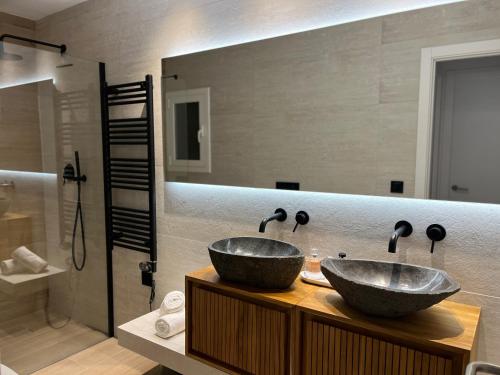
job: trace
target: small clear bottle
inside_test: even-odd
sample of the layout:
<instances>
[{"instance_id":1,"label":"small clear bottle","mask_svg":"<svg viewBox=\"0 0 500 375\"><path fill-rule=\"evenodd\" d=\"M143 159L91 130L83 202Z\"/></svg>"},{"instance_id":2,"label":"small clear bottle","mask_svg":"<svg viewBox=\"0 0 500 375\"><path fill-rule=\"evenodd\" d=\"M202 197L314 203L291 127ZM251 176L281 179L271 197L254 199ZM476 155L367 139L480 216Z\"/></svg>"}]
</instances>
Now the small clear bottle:
<instances>
[{"instance_id":1,"label":"small clear bottle","mask_svg":"<svg viewBox=\"0 0 500 375\"><path fill-rule=\"evenodd\" d=\"M320 258L318 249L314 248L311 251L311 255L305 258L305 271L306 277L314 279L319 279L323 277L320 266L321 258Z\"/></svg>"}]
</instances>

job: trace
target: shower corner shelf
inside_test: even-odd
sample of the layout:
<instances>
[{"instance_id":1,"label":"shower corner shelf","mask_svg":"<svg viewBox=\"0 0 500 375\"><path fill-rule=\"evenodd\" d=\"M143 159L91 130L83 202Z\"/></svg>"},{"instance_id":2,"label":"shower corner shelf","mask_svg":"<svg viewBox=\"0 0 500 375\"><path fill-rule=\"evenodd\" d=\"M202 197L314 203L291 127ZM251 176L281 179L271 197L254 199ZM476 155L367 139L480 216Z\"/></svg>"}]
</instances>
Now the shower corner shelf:
<instances>
[{"instance_id":1,"label":"shower corner shelf","mask_svg":"<svg viewBox=\"0 0 500 375\"><path fill-rule=\"evenodd\" d=\"M0 292L10 295L22 295L31 294L48 288L48 278L66 272L65 270L49 265L46 271L38 274L22 274L6 275L0 274Z\"/></svg>"}]
</instances>

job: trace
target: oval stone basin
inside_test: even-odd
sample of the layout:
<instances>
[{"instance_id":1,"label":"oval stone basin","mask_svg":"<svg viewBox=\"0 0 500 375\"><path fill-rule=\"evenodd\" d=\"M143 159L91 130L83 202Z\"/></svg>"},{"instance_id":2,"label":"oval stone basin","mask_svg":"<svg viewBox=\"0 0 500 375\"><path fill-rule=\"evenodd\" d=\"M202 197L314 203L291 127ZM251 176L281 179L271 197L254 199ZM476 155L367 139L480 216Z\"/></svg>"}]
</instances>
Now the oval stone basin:
<instances>
[{"instance_id":1,"label":"oval stone basin","mask_svg":"<svg viewBox=\"0 0 500 375\"><path fill-rule=\"evenodd\" d=\"M290 244L285 242L265 238L249 237L235 237L217 241L208 246L211 261L220 277L224 280L264 289L286 289L294 282L302 267L304 260L304 256L301 250Z\"/></svg>"},{"instance_id":2,"label":"oval stone basin","mask_svg":"<svg viewBox=\"0 0 500 375\"><path fill-rule=\"evenodd\" d=\"M460 290L460 286L446 272L436 269L407 264L365 260L353 260L328 258L321 261L321 271L331 284L349 305L367 314L385 317L400 317L429 307L452 295Z\"/></svg>"}]
</instances>

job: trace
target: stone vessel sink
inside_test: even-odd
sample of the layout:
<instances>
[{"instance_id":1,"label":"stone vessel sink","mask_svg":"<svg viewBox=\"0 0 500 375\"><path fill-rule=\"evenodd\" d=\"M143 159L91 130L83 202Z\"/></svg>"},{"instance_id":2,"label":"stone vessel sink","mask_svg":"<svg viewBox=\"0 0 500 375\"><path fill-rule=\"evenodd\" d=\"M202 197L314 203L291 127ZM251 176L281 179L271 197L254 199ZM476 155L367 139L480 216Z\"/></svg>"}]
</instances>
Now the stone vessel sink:
<instances>
[{"instance_id":1,"label":"stone vessel sink","mask_svg":"<svg viewBox=\"0 0 500 375\"><path fill-rule=\"evenodd\" d=\"M349 305L367 314L391 318L404 316L419 310L425 309L437 303L459 291L461 287L446 272L436 269L406 264L364 260L352 260L328 258L321 261L321 271L332 285Z\"/></svg>"},{"instance_id":2,"label":"stone vessel sink","mask_svg":"<svg viewBox=\"0 0 500 375\"><path fill-rule=\"evenodd\" d=\"M286 289L294 282L302 267L304 260L304 256L301 250L288 243L265 238L247 237L235 237L216 241L208 247L211 260L219 276L224 280L264 289Z\"/></svg>"}]
</instances>

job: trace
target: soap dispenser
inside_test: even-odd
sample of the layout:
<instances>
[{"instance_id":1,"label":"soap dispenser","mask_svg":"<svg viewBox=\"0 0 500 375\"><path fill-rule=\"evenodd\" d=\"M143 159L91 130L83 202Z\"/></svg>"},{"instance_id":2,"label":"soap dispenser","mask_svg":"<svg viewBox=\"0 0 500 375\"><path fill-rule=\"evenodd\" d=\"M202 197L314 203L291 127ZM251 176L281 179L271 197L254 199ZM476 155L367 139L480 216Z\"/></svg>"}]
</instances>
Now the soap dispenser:
<instances>
[{"instance_id":1,"label":"soap dispenser","mask_svg":"<svg viewBox=\"0 0 500 375\"><path fill-rule=\"evenodd\" d=\"M311 251L311 255L305 258L305 271L306 277L314 279L319 279L323 278L323 276L321 272L321 268L320 264L321 260L320 258L318 249L314 248Z\"/></svg>"}]
</instances>

